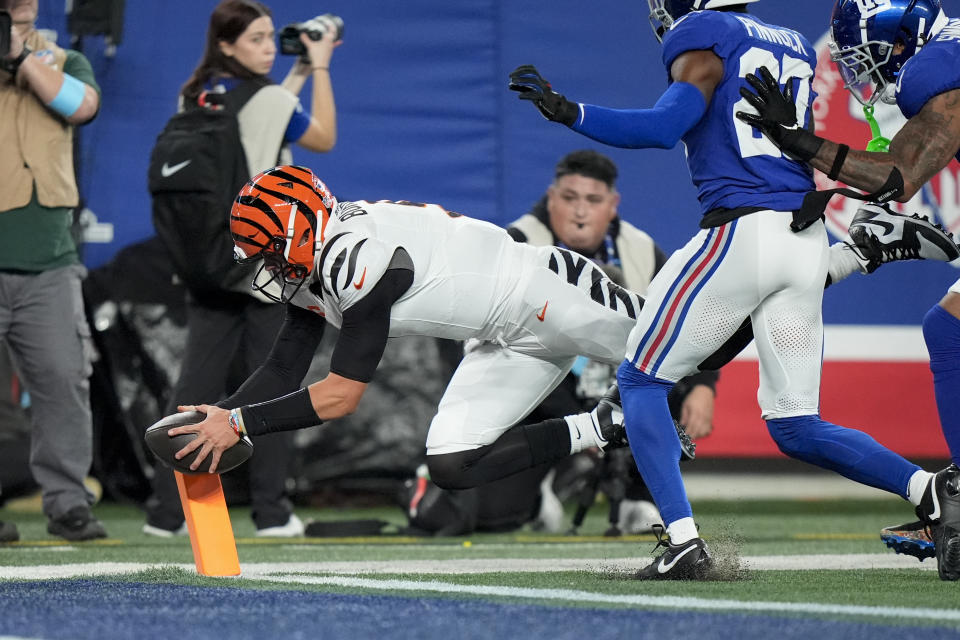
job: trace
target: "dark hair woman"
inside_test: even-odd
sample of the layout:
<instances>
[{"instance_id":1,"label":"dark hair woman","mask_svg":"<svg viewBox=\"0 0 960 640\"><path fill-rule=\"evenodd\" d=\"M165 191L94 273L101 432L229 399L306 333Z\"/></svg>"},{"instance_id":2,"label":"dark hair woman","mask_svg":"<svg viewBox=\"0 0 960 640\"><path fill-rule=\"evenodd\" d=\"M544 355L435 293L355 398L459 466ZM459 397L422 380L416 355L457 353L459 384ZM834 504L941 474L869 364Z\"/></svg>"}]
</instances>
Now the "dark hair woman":
<instances>
[{"instance_id":1,"label":"dark hair woman","mask_svg":"<svg viewBox=\"0 0 960 640\"><path fill-rule=\"evenodd\" d=\"M220 96L251 82L260 86L236 113L250 176L277 165L292 164L291 142L313 151L328 152L336 142L336 118L329 68L338 28L330 15L311 19L311 28L325 33L317 42L301 34L306 54L298 57L281 85L268 78L276 56L275 32L269 8L253 0L222 0L211 14L203 56L181 91L181 109L222 103ZM166 412L171 414L180 405L218 402L228 408L255 401L234 390L231 381L246 379L266 358L284 316L283 306L255 298L248 279L220 292L187 295L187 341L180 372ZM290 464L294 451L292 432L253 439L255 454L244 467L248 468L252 516L259 536L298 536L305 530L284 494ZM173 472L159 465L155 469L152 498L148 501L145 534L164 536L187 533ZM309 76L312 80L311 112L306 114L297 97ZM232 474L243 473L242 469L225 475L227 485Z\"/></svg>"}]
</instances>

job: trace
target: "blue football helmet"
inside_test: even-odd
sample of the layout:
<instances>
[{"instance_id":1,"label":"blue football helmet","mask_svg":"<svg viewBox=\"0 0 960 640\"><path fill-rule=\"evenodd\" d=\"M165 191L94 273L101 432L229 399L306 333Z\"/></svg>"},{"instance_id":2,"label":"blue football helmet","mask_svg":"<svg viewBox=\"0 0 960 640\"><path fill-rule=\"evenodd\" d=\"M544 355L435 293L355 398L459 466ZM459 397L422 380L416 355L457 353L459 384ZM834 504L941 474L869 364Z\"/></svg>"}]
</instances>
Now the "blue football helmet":
<instances>
[{"instance_id":1,"label":"blue football helmet","mask_svg":"<svg viewBox=\"0 0 960 640\"><path fill-rule=\"evenodd\" d=\"M838 0L833 11L831 21L831 57L838 67L847 89L864 105L872 105L879 99L895 105L895 84L901 68L932 36L939 32L947 20L942 10L940 0ZM864 99L858 87L871 82L876 85L870 99ZM898 44L903 51L894 51Z\"/></svg>"},{"instance_id":2,"label":"blue football helmet","mask_svg":"<svg viewBox=\"0 0 960 640\"><path fill-rule=\"evenodd\" d=\"M748 4L759 0L647 0L650 11L649 18L653 29L658 41L662 41L663 36L676 20L693 11L713 9L729 6Z\"/></svg>"}]
</instances>

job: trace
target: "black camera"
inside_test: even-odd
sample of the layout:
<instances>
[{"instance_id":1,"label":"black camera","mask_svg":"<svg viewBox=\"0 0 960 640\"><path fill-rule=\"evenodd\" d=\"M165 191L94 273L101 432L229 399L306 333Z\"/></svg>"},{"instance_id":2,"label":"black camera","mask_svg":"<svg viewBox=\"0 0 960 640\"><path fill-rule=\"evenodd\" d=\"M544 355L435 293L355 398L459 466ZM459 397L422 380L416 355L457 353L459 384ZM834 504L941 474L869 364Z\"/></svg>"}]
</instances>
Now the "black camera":
<instances>
[{"instance_id":1,"label":"black camera","mask_svg":"<svg viewBox=\"0 0 960 640\"><path fill-rule=\"evenodd\" d=\"M306 47L300 39L300 33L306 33L311 40L320 41L324 36L332 37L334 41L342 39L344 27L343 19L333 14L324 14L316 18L305 22L286 25L279 33L280 54L307 56ZM335 31L329 35L324 23L317 18L327 18L333 24Z\"/></svg>"},{"instance_id":2,"label":"black camera","mask_svg":"<svg viewBox=\"0 0 960 640\"><path fill-rule=\"evenodd\" d=\"M10 50L12 21L9 13L4 10L0 10L0 58L7 56Z\"/></svg>"}]
</instances>

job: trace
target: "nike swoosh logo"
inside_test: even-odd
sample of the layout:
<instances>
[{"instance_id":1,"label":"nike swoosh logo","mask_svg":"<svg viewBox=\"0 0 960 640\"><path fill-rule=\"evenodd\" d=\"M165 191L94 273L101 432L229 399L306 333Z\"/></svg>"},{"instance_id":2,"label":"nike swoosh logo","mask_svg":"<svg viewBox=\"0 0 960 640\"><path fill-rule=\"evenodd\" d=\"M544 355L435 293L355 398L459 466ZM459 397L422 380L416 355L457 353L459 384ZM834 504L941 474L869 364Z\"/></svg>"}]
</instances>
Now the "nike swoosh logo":
<instances>
[{"instance_id":1,"label":"nike swoosh logo","mask_svg":"<svg viewBox=\"0 0 960 640\"><path fill-rule=\"evenodd\" d=\"M173 175L184 168L193 160L189 159L187 160L172 166L170 166L166 163L163 164L161 168L161 174L163 178L169 177Z\"/></svg>"},{"instance_id":2,"label":"nike swoosh logo","mask_svg":"<svg viewBox=\"0 0 960 640\"><path fill-rule=\"evenodd\" d=\"M936 482L936 476L933 477L931 484L932 501L934 506L933 511L928 517L934 521L938 521L941 516L941 506L938 498Z\"/></svg>"},{"instance_id":3,"label":"nike swoosh logo","mask_svg":"<svg viewBox=\"0 0 960 640\"><path fill-rule=\"evenodd\" d=\"M363 272L359 281L353 283L353 285L357 290L361 289L364 283L365 279L366 272L366 268L365 266Z\"/></svg>"},{"instance_id":4,"label":"nike swoosh logo","mask_svg":"<svg viewBox=\"0 0 960 640\"><path fill-rule=\"evenodd\" d=\"M657 568L659 574L664 574L671 570L680 559L693 550L697 549L697 545L691 545L685 549L672 559L669 563L664 563L662 559Z\"/></svg>"},{"instance_id":5,"label":"nike swoosh logo","mask_svg":"<svg viewBox=\"0 0 960 640\"><path fill-rule=\"evenodd\" d=\"M536 318L540 321L543 322L545 317L545 312L546 312L549 301L547 301L544 306L540 313L536 314Z\"/></svg>"}]
</instances>

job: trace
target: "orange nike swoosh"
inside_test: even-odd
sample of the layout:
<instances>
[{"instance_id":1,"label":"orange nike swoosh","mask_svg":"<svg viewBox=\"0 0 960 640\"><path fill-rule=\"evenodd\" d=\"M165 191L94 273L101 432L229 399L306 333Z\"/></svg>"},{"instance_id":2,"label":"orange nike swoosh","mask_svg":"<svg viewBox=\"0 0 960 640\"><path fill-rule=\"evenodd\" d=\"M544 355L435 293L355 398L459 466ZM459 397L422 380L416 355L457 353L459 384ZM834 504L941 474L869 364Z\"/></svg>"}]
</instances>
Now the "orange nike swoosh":
<instances>
[{"instance_id":1,"label":"orange nike swoosh","mask_svg":"<svg viewBox=\"0 0 960 640\"><path fill-rule=\"evenodd\" d=\"M544 306L540 313L536 314L537 319L542 322L544 321L545 315L549 301L547 301Z\"/></svg>"},{"instance_id":2,"label":"orange nike swoosh","mask_svg":"<svg viewBox=\"0 0 960 640\"><path fill-rule=\"evenodd\" d=\"M365 267L359 281L353 283L353 286L358 290L362 288L365 279L366 271L366 267Z\"/></svg>"}]
</instances>

